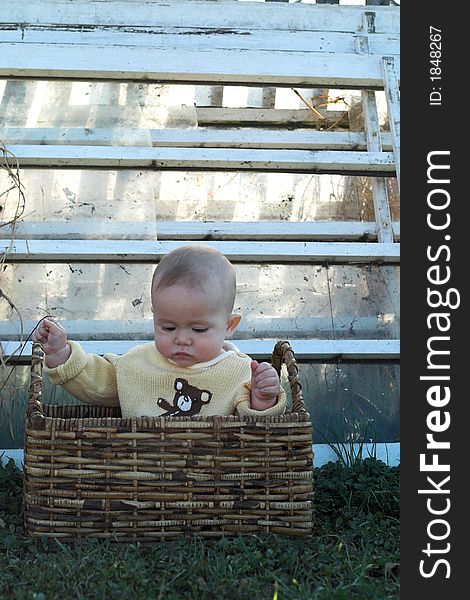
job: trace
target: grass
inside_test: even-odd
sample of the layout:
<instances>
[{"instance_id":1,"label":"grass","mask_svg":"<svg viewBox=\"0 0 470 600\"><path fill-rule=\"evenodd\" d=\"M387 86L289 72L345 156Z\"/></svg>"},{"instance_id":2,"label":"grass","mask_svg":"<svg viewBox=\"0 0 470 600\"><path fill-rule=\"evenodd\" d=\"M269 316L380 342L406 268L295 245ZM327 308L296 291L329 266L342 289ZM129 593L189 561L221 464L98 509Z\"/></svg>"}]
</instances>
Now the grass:
<instances>
[{"instance_id":1,"label":"grass","mask_svg":"<svg viewBox=\"0 0 470 600\"><path fill-rule=\"evenodd\" d=\"M399 599L399 467L388 467L379 460L369 458L349 466L333 462L315 469L316 491L314 532L308 541L270 535L245 536L209 542L196 538L146 545L89 541L78 546L66 546L54 540L34 541L25 536L22 520L22 477L12 461L0 468L0 599L14 598L33 600L65 599L212 600L332 600L382 600Z\"/></svg>"}]
</instances>

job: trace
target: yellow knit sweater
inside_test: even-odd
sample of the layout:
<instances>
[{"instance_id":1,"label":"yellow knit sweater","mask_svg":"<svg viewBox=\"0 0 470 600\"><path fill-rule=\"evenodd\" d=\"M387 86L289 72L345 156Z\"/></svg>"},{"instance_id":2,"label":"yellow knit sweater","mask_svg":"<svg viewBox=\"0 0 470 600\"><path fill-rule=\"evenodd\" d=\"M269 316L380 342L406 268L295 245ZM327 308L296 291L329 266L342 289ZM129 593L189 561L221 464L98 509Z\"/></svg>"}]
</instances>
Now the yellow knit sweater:
<instances>
[{"instance_id":1,"label":"yellow knit sweater","mask_svg":"<svg viewBox=\"0 0 470 600\"><path fill-rule=\"evenodd\" d=\"M253 410L250 405L251 358L241 352L232 344L226 342L222 353L211 361L182 368L161 355L153 342L135 347L123 355L106 354L102 357L94 354L87 354L77 342L69 342L72 352L67 362L53 369L45 369L52 382L63 386L66 391L81 401L90 404L112 406L121 406L122 417L173 415L177 416L200 415L222 415L237 414L241 416L278 415L286 411L286 395L282 388L277 402L274 406L263 411Z\"/></svg>"}]
</instances>

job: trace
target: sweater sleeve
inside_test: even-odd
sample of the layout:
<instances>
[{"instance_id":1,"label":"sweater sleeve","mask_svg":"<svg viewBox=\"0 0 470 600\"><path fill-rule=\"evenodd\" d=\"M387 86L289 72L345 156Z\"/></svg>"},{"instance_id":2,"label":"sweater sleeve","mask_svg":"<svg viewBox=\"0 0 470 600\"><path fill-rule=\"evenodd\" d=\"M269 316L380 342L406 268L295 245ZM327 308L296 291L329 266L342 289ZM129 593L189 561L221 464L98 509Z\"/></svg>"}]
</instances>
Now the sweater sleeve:
<instances>
[{"instance_id":1,"label":"sweater sleeve","mask_svg":"<svg viewBox=\"0 0 470 600\"><path fill-rule=\"evenodd\" d=\"M109 406L119 406L115 366L115 362L120 358L113 354L107 354L103 357L93 354L87 354L77 342L70 341L69 344L72 350L70 357L65 363L54 368L44 368L52 383L59 384L69 393L82 402L89 404Z\"/></svg>"},{"instance_id":2,"label":"sweater sleeve","mask_svg":"<svg viewBox=\"0 0 470 600\"><path fill-rule=\"evenodd\" d=\"M248 382L243 385L241 391L234 401L234 407L233 414L236 414L240 416L276 416L284 414L287 406L287 400L285 391L282 387L276 404L269 408L261 411L251 408L251 383Z\"/></svg>"}]
</instances>

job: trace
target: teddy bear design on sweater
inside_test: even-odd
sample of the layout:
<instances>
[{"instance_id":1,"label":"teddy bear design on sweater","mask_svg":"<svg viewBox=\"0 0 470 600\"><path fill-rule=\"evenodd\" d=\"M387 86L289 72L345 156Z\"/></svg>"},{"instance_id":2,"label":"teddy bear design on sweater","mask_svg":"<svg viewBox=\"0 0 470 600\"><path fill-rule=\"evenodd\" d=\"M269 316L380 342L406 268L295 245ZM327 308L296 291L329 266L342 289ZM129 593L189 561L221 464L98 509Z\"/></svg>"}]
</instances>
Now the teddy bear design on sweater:
<instances>
[{"instance_id":1,"label":"teddy bear design on sweater","mask_svg":"<svg viewBox=\"0 0 470 600\"><path fill-rule=\"evenodd\" d=\"M189 384L187 380L179 378L175 380L174 387L176 391L173 400L173 404L170 404L166 399L159 397L157 403L160 408L167 411L161 416L191 416L199 414L203 405L208 404L212 398L212 392L199 389Z\"/></svg>"}]
</instances>

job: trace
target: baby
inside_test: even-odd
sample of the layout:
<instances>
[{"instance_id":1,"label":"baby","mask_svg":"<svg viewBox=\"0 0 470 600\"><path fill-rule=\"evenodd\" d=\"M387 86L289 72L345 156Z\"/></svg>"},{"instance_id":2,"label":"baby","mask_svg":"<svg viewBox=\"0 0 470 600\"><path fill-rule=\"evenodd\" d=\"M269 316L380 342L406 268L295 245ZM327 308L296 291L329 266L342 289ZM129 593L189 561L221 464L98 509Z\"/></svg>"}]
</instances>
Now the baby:
<instances>
[{"instance_id":1,"label":"baby","mask_svg":"<svg viewBox=\"0 0 470 600\"><path fill-rule=\"evenodd\" d=\"M61 384L65 390L81 401L89 404L119 406L123 417L141 416L244 415L280 415L286 410L286 397L274 368L266 362L259 363L239 351L237 347L226 340L232 336L242 317L233 311L236 289L235 269L223 254L207 246L183 246L167 254L160 262L154 272L151 289L155 342L134 347L123 355L106 354L102 356L86 354L77 342L68 341L65 329L51 318L45 318L33 333L33 340L41 342L45 353L45 370L53 383Z\"/></svg>"}]
</instances>

